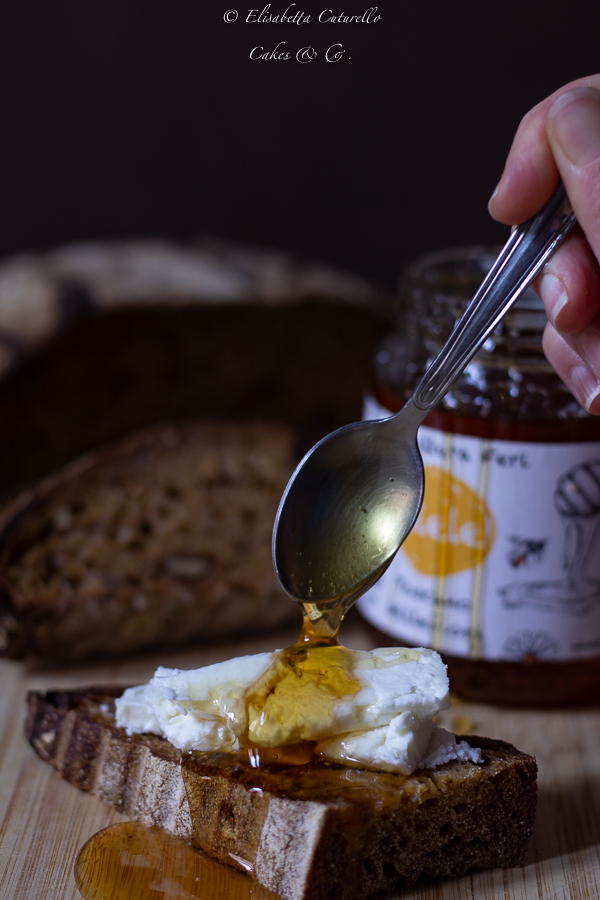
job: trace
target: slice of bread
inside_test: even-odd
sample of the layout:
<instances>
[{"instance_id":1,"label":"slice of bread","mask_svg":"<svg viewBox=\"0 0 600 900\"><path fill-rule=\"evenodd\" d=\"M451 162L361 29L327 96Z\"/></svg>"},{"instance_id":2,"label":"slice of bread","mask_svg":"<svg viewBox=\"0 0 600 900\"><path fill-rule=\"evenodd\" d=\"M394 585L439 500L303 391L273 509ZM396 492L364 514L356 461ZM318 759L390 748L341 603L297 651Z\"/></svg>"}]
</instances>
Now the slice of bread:
<instances>
[{"instance_id":1,"label":"slice of bread","mask_svg":"<svg viewBox=\"0 0 600 900\"><path fill-rule=\"evenodd\" d=\"M219 861L250 871L260 883L288 900L361 900L378 891L389 891L414 882L420 875L441 876L460 875L473 868L510 867L521 863L532 831L537 800L536 761L505 742L469 736L467 742L482 749L482 765L452 762L433 770L421 770L408 777L318 762L294 767L250 767L231 754L198 752L183 756L168 741L148 735L129 736L114 724L114 699L121 689L98 689L30 693L26 734L38 754L73 784L100 797L135 820L159 826L185 838Z\"/></svg>"},{"instance_id":2,"label":"slice of bread","mask_svg":"<svg viewBox=\"0 0 600 900\"><path fill-rule=\"evenodd\" d=\"M292 433L286 428L264 424L191 423L184 426L157 427L144 431L95 454L89 454L16 499L0 521L0 643L3 654L15 658L30 654L70 659L102 654L119 655L159 643L163 647L197 638L205 640L238 632L279 627L300 617L298 611L278 586L271 561L271 533L279 500L294 466Z\"/></svg>"},{"instance_id":3,"label":"slice of bread","mask_svg":"<svg viewBox=\"0 0 600 900\"><path fill-rule=\"evenodd\" d=\"M140 428L183 418L255 419L283 422L294 429L302 453L333 429L360 419L364 387L371 380L371 361L380 340L389 329L392 298L366 281L286 253L206 240L189 245L150 240L114 240L62 246L48 252L13 256L0 262L0 496L10 496L81 455Z\"/></svg>"}]
</instances>

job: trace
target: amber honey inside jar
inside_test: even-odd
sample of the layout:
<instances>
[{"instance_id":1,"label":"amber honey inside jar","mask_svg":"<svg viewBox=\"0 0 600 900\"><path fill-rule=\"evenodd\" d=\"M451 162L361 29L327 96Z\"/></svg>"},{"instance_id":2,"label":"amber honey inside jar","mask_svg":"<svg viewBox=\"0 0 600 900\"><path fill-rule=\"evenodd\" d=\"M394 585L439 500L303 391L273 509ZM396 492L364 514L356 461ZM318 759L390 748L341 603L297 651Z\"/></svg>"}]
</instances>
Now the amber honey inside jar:
<instances>
[{"instance_id":1,"label":"amber honey inside jar","mask_svg":"<svg viewBox=\"0 0 600 900\"><path fill-rule=\"evenodd\" d=\"M440 652L448 666L452 690L466 699L514 705L556 705L596 703L600 684L600 420L581 408L547 362L541 347L546 317L540 300L530 290L524 294L420 429L419 440L426 476L424 505L414 529L381 581L358 603L361 613L387 643L432 647ZM496 256L492 248L467 248L428 255L410 267L402 281L397 329L383 343L376 357L374 385L365 402L365 418L378 418L399 410L461 315Z\"/></svg>"}]
</instances>

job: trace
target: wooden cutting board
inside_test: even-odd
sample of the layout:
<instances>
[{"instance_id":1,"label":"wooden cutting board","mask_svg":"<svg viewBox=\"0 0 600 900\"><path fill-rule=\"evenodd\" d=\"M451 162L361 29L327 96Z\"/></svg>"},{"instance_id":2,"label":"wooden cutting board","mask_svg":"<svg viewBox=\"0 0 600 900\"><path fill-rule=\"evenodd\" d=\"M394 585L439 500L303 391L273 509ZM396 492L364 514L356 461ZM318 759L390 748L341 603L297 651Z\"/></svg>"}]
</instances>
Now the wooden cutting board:
<instances>
[{"instance_id":1,"label":"wooden cutting board","mask_svg":"<svg viewBox=\"0 0 600 900\"><path fill-rule=\"evenodd\" d=\"M158 664L192 668L237 655L288 645L296 636L294 632L264 639L139 659L134 662L102 664L69 669L50 669L0 660L0 900L77 900L80 896L73 877L74 862L81 847L96 831L125 818L102 802L62 781L52 768L38 758L23 737L26 692L30 689L64 688L94 684L130 684L146 682ZM452 731L477 733L506 740L538 758L540 801L534 836L524 864L519 869L477 872L459 879L425 880L401 894L403 900L541 900L596 900L600 895L600 709L547 712L512 710L455 702L441 717L441 724ZM367 649L373 646L367 633L356 624L341 636L345 645ZM209 900L233 900L216 886Z\"/></svg>"}]
</instances>

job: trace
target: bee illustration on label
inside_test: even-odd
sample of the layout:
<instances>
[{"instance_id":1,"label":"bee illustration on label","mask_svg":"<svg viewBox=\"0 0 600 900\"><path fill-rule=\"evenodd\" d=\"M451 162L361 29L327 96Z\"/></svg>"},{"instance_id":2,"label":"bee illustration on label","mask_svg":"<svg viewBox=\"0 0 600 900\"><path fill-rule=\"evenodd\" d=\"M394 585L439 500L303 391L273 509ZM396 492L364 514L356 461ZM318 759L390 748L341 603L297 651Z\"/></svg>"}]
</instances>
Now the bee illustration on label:
<instances>
[{"instance_id":1,"label":"bee illustration on label","mask_svg":"<svg viewBox=\"0 0 600 900\"><path fill-rule=\"evenodd\" d=\"M520 537L512 535L507 538L512 544L507 555L507 561L511 567L516 568L528 565L530 561L538 563L542 562L547 543L547 539L533 539Z\"/></svg>"}]
</instances>

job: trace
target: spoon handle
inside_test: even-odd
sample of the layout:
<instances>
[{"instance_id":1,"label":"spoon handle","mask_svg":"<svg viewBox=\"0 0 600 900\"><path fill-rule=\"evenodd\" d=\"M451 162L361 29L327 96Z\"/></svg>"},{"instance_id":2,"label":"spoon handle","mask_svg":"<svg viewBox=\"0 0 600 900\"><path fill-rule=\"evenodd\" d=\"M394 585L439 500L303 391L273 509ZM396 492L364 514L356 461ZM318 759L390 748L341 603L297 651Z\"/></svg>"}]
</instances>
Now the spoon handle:
<instances>
[{"instance_id":1,"label":"spoon handle","mask_svg":"<svg viewBox=\"0 0 600 900\"><path fill-rule=\"evenodd\" d=\"M514 230L486 277L447 341L430 365L412 397L413 404L422 411L432 409L442 398L505 314L535 277L577 221L561 181L558 186L550 199L538 213Z\"/></svg>"}]
</instances>

